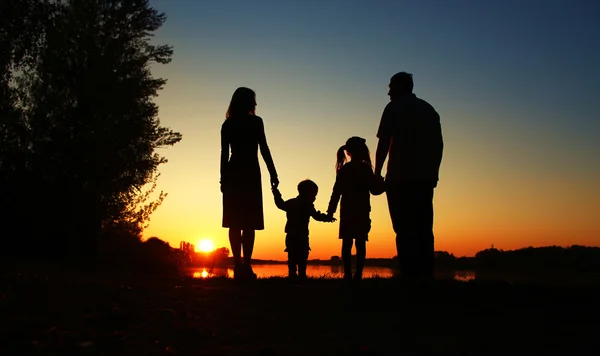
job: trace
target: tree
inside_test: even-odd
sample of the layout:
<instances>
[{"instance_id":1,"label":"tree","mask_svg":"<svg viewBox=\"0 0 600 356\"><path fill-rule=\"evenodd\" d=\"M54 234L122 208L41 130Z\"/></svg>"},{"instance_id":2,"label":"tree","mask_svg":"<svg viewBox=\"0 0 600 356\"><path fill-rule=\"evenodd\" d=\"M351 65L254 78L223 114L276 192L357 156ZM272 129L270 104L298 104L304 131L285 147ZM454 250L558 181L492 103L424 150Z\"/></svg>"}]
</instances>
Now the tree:
<instances>
[{"instance_id":1,"label":"tree","mask_svg":"<svg viewBox=\"0 0 600 356\"><path fill-rule=\"evenodd\" d=\"M222 248L218 248L211 252L210 257L211 262L212 260L212 265L221 265L226 264L230 251L227 247L220 247Z\"/></svg>"},{"instance_id":2,"label":"tree","mask_svg":"<svg viewBox=\"0 0 600 356\"><path fill-rule=\"evenodd\" d=\"M19 234L27 236L28 228L32 221L25 222L20 212L25 211L30 202L24 188L30 180L27 173L30 143L24 110L19 104L19 99L22 94L17 85L19 74L30 68L41 46L42 32L42 21L47 15L49 8L47 1L35 0L5 0L0 3L0 223L4 231L18 231ZM5 241L5 250L14 253L11 242L17 241L13 236L9 236L9 241Z\"/></svg>"},{"instance_id":3,"label":"tree","mask_svg":"<svg viewBox=\"0 0 600 356\"><path fill-rule=\"evenodd\" d=\"M181 140L182 135L160 125L157 106L152 100L166 83L165 79L152 77L151 64L167 64L171 61L172 48L165 45L155 45L150 42L151 36L166 21L166 16L152 8L147 0L92 0L30 1L34 6L44 4L45 17L37 16L37 49L17 82L18 99L15 107L22 108L24 126L28 137L26 169L33 180L27 184L31 192L29 197L36 209L30 214L38 220L41 228L31 231L31 236L53 236L51 243L57 243L56 236L66 236L62 243L77 253L96 250L101 228L123 228L139 235L153 212L167 195L160 191L156 200L150 200L158 177L158 167L168 161L156 152L158 148L172 146Z\"/></svg>"},{"instance_id":4,"label":"tree","mask_svg":"<svg viewBox=\"0 0 600 356\"><path fill-rule=\"evenodd\" d=\"M182 241L181 240L179 249L181 253L180 255L181 257L181 261L182 265L188 266L193 264L196 256L195 248L194 244L189 243L189 242Z\"/></svg>"}]
</instances>

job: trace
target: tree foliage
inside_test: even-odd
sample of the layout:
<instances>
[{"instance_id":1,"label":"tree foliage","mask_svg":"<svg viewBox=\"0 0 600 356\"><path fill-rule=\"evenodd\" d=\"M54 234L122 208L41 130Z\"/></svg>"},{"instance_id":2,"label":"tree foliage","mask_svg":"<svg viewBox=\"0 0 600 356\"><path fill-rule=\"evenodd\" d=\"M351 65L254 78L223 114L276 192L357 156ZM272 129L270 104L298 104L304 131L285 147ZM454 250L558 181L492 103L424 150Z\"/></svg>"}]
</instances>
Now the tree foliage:
<instances>
[{"instance_id":1,"label":"tree foliage","mask_svg":"<svg viewBox=\"0 0 600 356\"><path fill-rule=\"evenodd\" d=\"M157 106L153 101L165 84L165 79L152 77L151 65L169 63L173 52L171 46L151 44L151 36L166 21L166 16L151 7L147 0L10 0L3 4L0 29L2 52L0 63L3 75L0 79L0 133L4 139L0 152L0 169L3 179L3 191L8 198L2 201L4 210L11 205L15 207L21 222L30 221L37 223L24 232L28 239L43 240L42 245L61 246L78 252L96 249L101 229L123 228L135 235L140 235L150 216L167 195L161 191L155 201L151 200L158 177L158 167L168 161L156 152L158 148L172 146L181 140L181 134L160 125Z\"/></svg>"}]
</instances>

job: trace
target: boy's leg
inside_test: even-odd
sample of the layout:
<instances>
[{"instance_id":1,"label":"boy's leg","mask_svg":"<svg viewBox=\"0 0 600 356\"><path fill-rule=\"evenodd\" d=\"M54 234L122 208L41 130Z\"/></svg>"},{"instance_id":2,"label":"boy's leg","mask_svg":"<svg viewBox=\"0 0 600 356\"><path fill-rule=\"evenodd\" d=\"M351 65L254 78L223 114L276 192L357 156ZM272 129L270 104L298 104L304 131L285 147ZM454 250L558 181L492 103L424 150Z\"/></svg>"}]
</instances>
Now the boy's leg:
<instances>
[{"instance_id":1,"label":"boy's leg","mask_svg":"<svg viewBox=\"0 0 600 356\"><path fill-rule=\"evenodd\" d=\"M290 251L288 251L288 277L292 278L295 277L296 277L296 265L294 259L294 254Z\"/></svg>"},{"instance_id":2,"label":"boy's leg","mask_svg":"<svg viewBox=\"0 0 600 356\"><path fill-rule=\"evenodd\" d=\"M298 263L298 276L302 278L306 278L307 276L306 272L307 268L307 262L309 254L308 250L304 251L303 251L301 256L299 256Z\"/></svg>"},{"instance_id":3,"label":"boy's leg","mask_svg":"<svg viewBox=\"0 0 600 356\"><path fill-rule=\"evenodd\" d=\"M285 250L288 254L288 278L292 278L296 276L296 265L294 253L295 251L293 244L293 237L288 233L287 235L286 233L285 244L286 248Z\"/></svg>"},{"instance_id":4,"label":"boy's leg","mask_svg":"<svg viewBox=\"0 0 600 356\"><path fill-rule=\"evenodd\" d=\"M297 262L296 261L294 250L289 250L288 253L288 276L289 278L293 278L297 276L296 267Z\"/></svg>"}]
</instances>

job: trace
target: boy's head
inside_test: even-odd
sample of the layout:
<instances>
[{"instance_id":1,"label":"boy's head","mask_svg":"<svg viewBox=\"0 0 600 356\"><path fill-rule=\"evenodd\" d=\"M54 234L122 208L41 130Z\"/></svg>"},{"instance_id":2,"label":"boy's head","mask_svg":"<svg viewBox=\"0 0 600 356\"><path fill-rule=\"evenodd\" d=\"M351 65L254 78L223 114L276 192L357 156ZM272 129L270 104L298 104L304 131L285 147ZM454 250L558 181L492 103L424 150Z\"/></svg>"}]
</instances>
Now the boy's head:
<instances>
[{"instance_id":1,"label":"boy's head","mask_svg":"<svg viewBox=\"0 0 600 356\"><path fill-rule=\"evenodd\" d=\"M298 184L298 190L299 196L311 202L315 202L318 191L318 187L315 182L314 182L310 180L304 180Z\"/></svg>"}]
</instances>

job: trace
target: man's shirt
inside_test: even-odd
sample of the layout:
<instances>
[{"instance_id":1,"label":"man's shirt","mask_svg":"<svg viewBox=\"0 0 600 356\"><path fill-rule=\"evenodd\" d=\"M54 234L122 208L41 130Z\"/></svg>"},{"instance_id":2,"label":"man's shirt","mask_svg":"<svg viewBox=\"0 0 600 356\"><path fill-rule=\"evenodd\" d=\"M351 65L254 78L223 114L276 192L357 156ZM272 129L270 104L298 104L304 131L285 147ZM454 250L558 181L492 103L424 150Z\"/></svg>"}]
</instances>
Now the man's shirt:
<instances>
[{"instance_id":1,"label":"man's shirt","mask_svg":"<svg viewBox=\"0 0 600 356\"><path fill-rule=\"evenodd\" d=\"M444 146L439 115L431 105L422 99L417 98L414 94L409 94L390 101L384 110L376 136L381 139L387 137L391 139L386 177L386 181L399 181L424 180L437 182L439 178L439 170L441 163Z\"/></svg>"}]
</instances>

